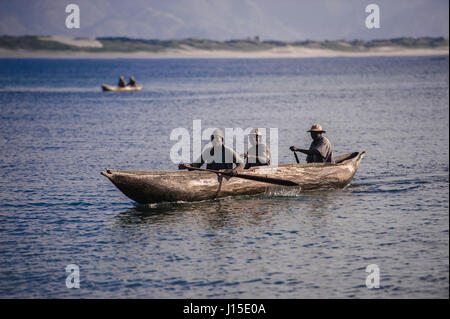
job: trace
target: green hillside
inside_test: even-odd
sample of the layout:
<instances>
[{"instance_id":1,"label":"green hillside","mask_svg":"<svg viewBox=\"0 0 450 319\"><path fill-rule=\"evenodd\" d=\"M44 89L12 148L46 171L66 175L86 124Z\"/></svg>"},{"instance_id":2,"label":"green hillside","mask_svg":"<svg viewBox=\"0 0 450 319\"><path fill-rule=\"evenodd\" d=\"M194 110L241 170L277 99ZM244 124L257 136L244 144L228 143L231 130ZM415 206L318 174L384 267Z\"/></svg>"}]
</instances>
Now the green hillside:
<instances>
[{"instance_id":1,"label":"green hillside","mask_svg":"<svg viewBox=\"0 0 450 319\"><path fill-rule=\"evenodd\" d=\"M97 48L79 47L49 40L42 40L37 36L22 36L18 37L6 36L0 36L0 48L14 50L18 49L32 51L66 51L89 52L163 52L169 49L182 49L188 47L205 50L222 50L247 52L268 50L273 48L291 46L297 47L312 48L359 52L381 47L424 48L429 48L448 47L449 43L448 39L442 37L404 38L381 40L363 41L359 40L349 41L315 41L311 40L294 42L272 41L274 40L261 41L256 37L252 39L246 39L222 41L218 41L192 38L181 40L156 40L134 39L123 37L105 37L96 39L102 44L102 48Z\"/></svg>"}]
</instances>

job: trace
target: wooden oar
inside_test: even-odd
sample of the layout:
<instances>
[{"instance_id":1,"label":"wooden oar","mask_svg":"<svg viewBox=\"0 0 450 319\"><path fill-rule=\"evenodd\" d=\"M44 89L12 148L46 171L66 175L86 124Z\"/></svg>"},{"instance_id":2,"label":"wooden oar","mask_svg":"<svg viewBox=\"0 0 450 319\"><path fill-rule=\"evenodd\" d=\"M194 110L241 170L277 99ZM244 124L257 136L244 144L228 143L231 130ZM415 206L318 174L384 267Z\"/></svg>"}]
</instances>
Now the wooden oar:
<instances>
[{"instance_id":1,"label":"wooden oar","mask_svg":"<svg viewBox=\"0 0 450 319\"><path fill-rule=\"evenodd\" d=\"M293 182L288 180L278 179L260 176L235 173L237 174L225 172L213 170L194 167L186 164L184 166L189 169L192 170L204 171L214 173L219 175L220 174L226 176L234 177L251 180L268 183L285 186L299 186L299 184Z\"/></svg>"},{"instance_id":2,"label":"wooden oar","mask_svg":"<svg viewBox=\"0 0 450 319\"><path fill-rule=\"evenodd\" d=\"M300 163L299 160L298 156L296 152L297 151L293 151L293 152L295 156L296 162L299 163Z\"/></svg>"}]
</instances>

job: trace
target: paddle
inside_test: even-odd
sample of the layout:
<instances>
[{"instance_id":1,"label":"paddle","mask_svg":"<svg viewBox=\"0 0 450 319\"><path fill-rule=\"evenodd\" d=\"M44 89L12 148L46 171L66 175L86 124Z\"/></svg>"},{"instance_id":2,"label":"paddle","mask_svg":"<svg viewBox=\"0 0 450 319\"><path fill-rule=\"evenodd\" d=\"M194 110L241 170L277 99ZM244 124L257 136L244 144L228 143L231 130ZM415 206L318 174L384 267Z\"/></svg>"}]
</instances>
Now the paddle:
<instances>
[{"instance_id":1,"label":"paddle","mask_svg":"<svg viewBox=\"0 0 450 319\"><path fill-rule=\"evenodd\" d=\"M298 156L296 152L297 151L293 151L293 152L295 156L296 162L299 163L300 163L299 160Z\"/></svg>"},{"instance_id":2,"label":"paddle","mask_svg":"<svg viewBox=\"0 0 450 319\"><path fill-rule=\"evenodd\" d=\"M235 173L231 173L206 169L199 168L190 166L191 165L184 164L184 168L185 167L192 170L204 171L214 173L219 175L220 174L226 176L234 177L251 180L268 183L285 186L299 186L298 184L291 181L285 180L266 177L260 176L243 174Z\"/></svg>"}]
</instances>

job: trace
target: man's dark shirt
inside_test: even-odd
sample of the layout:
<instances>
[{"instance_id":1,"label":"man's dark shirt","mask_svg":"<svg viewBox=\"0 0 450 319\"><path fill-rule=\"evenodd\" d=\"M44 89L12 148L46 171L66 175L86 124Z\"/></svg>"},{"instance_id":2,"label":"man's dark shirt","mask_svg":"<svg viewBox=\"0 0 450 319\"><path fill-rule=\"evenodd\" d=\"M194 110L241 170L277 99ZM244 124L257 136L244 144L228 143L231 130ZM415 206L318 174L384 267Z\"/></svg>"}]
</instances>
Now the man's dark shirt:
<instances>
[{"instance_id":1,"label":"man's dark shirt","mask_svg":"<svg viewBox=\"0 0 450 319\"><path fill-rule=\"evenodd\" d=\"M314 140L311 144L309 151L313 152L313 154L312 155L308 155L306 159L307 163L322 162L324 162L335 163L332 150L331 144L327 138L323 137L315 141Z\"/></svg>"}]
</instances>

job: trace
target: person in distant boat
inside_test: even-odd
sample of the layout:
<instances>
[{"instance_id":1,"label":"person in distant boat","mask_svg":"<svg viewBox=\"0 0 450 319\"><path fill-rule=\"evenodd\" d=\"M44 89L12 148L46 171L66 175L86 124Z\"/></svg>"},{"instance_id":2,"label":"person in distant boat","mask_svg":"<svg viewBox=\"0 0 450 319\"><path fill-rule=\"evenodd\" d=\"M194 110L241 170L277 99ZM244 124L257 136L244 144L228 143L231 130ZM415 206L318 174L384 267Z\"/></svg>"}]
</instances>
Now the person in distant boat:
<instances>
[{"instance_id":1,"label":"person in distant boat","mask_svg":"<svg viewBox=\"0 0 450 319\"><path fill-rule=\"evenodd\" d=\"M124 78L123 74L122 76L120 76L119 80L118 87L125 87L126 85L126 83L124 79Z\"/></svg>"},{"instance_id":2,"label":"person in distant boat","mask_svg":"<svg viewBox=\"0 0 450 319\"><path fill-rule=\"evenodd\" d=\"M249 141L252 146L248 150L248 151L244 156L246 160L245 170L252 167L259 166L270 165L271 157L270 151L269 147L261 142L262 134L258 128L254 128L249 135Z\"/></svg>"},{"instance_id":3,"label":"person in distant boat","mask_svg":"<svg viewBox=\"0 0 450 319\"><path fill-rule=\"evenodd\" d=\"M290 150L294 152L300 152L308 155L306 158L307 163L324 162L331 163L335 163L333 155L332 147L330 141L322 135L327 132L321 128L323 127L318 124L314 124L308 132L310 132L312 137L313 141L310 146L309 150L304 149L300 149L294 146L290 146Z\"/></svg>"},{"instance_id":4,"label":"person in distant boat","mask_svg":"<svg viewBox=\"0 0 450 319\"><path fill-rule=\"evenodd\" d=\"M204 163L207 163L206 169L217 170L225 170L235 172L244 169L244 162L236 152L232 149L224 145L224 134L222 130L216 129L211 136L211 140L212 146L204 150L200 157L193 163L189 166L200 168ZM189 168L184 164L180 164L178 169L184 169ZM234 163L236 166L232 167Z\"/></svg>"},{"instance_id":5,"label":"person in distant boat","mask_svg":"<svg viewBox=\"0 0 450 319\"><path fill-rule=\"evenodd\" d=\"M129 79L129 81L127 85L130 86L136 86L136 82L133 76L132 75Z\"/></svg>"}]
</instances>

